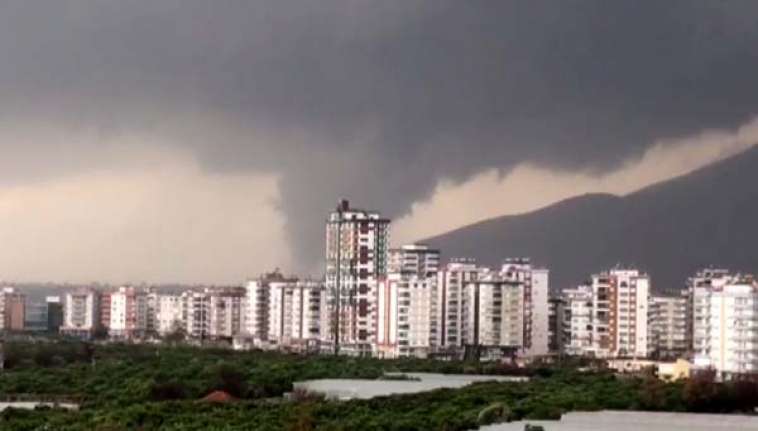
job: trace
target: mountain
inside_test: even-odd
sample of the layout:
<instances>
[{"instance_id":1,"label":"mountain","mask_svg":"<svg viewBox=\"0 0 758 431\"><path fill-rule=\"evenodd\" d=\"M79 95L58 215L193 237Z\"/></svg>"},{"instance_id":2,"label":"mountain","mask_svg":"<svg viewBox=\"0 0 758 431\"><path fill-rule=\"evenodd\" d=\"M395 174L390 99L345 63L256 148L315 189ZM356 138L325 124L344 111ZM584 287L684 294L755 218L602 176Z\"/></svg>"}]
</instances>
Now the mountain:
<instances>
[{"instance_id":1,"label":"mountain","mask_svg":"<svg viewBox=\"0 0 758 431\"><path fill-rule=\"evenodd\" d=\"M676 178L647 187L629 195L589 194L568 199L527 214L497 217L460 228L423 241L442 250L446 257L475 257L481 264L498 265L504 257L529 256L534 263L551 268L551 288L558 289L573 286L587 279L590 274L621 264L637 266L651 275L654 290L659 291L683 288L686 278L700 268L708 266L721 266L738 271L758 271L758 146L737 155Z\"/></svg>"}]
</instances>

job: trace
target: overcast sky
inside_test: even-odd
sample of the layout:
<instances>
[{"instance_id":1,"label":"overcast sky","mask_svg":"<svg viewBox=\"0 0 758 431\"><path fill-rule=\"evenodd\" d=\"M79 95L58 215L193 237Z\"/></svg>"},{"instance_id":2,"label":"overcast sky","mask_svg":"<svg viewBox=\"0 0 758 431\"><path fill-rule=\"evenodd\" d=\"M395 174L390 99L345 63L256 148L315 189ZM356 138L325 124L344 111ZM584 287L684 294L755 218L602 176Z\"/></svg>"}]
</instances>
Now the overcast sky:
<instances>
[{"instance_id":1,"label":"overcast sky","mask_svg":"<svg viewBox=\"0 0 758 431\"><path fill-rule=\"evenodd\" d=\"M488 217L529 210L575 194L596 191L623 193L685 172L755 144L758 112L758 1L633 1L336 1L28 1L0 1L0 280L237 282L271 268L318 275L323 253L323 219L341 196L359 206L377 209L396 220L395 242L414 240Z\"/></svg>"}]
</instances>

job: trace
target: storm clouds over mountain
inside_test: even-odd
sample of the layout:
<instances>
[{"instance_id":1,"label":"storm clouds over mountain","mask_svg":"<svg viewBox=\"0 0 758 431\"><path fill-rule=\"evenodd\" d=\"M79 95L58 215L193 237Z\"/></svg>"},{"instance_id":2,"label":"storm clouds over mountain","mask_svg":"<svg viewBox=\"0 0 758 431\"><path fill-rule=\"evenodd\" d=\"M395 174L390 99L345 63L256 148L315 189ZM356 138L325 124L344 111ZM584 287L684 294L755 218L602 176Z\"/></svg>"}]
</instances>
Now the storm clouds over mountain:
<instances>
[{"instance_id":1,"label":"storm clouds over mountain","mask_svg":"<svg viewBox=\"0 0 758 431\"><path fill-rule=\"evenodd\" d=\"M460 184L490 169L502 175L525 163L559 174L582 172L592 176L606 175L639 158L660 139L691 136L710 129L736 129L758 114L758 95L754 82L758 72L758 2L675 1L657 2L561 1L460 2L456 1L283 1L257 2L181 0L154 2L66 0L53 2L6 2L0 5L0 219L0 237L16 251L0 257L0 277L106 277L114 267L128 267L118 278L160 280L231 280L279 264L301 271L317 271L323 248L323 217L340 196L397 218L409 214L413 205L430 198L441 182ZM61 189L72 191L73 207L57 199ZM63 244L53 254L44 247L55 239ZM482 199L509 199L484 195Z\"/></svg>"},{"instance_id":2,"label":"storm clouds over mountain","mask_svg":"<svg viewBox=\"0 0 758 431\"><path fill-rule=\"evenodd\" d=\"M551 287L556 290L576 286L594 273L620 265L633 265L651 274L653 288L657 291L675 291L683 288L688 277L704 267L728 268L734 271L753 273L758 269L758 187L745 185L758 183L758 146L743 153L684 176L651 186L623 197L607 194L593 194L574 197L528 214L499 217L464 227L428 240L429 244L446 250L448 257L471 256L483 264L498 265L502 262L501 256L531 256L537 265L545 265L551 269Z\"/></svg>"}]
</instances>

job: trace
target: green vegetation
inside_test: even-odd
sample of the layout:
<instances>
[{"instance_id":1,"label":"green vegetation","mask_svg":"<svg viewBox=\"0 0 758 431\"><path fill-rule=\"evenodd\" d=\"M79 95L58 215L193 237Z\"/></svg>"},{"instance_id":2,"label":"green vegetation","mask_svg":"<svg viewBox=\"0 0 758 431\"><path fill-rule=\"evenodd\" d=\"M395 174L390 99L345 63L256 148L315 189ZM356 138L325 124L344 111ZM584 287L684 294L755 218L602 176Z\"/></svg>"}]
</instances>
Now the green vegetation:
<instances>
[{"instance_id":1,"label":"green vegetation","mask_svg":"<svg viewBox=\"0 0 758 431\"><path fill-rule=\"evenodd\" d=\"M340 402L305 393L295 393L289 402L280 396L291 390L293 381L320 378L378 378L386 372L509 373L514 369L503 365L413 360L379 360L315 356L309 357L267 352L241 352L183 347L130 346L118 345L89 347L82 343L62 344L12 344L5 346L9 368L0 375L0 395L30 394L42 397L55 395L82 401L82 410L41 409L36 411L9 409L0 414L0 429L25 430L226 430L463 430L501 421L527 419L558 419L562 413L575 410L590 411L598 409L732 412L750 411L758 398L758 387L752 379L722 385L712 382L712 376L703 376L688 382L664 383L652 377L620 378L606 372L579 373L572 367L531 369L532 380L524 383L483 382L459 389L443 389L422 393ZM238 400L226 404L197 401L213 390L223 390Z\"/></svg>"}]
</instances>

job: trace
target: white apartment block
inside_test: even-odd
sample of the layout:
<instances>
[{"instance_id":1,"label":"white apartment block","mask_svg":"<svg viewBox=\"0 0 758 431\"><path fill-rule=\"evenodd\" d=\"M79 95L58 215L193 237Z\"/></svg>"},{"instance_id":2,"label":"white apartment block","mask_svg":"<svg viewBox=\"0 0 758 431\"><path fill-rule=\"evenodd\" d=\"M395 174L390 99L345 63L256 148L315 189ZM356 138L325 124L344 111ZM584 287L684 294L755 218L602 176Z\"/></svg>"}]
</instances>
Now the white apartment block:
<instances>
[{"instance_id":1,"label":"white apartment block","mask_svg":"<svg viewBox=\"0 0 758 431\"><path fill-rule=\"evenodd\" d=\"M244 334L250 338L254 345L258 345L267 344L269 339L269 328L272 302L271 295L272 290L282 290L296 283L297 279L293 277L285 277L278 270L271 273L264 274L257 279L248 281L245 290L244 315L243 322Z\"/></svg>"},{"instance_id":2,"label":"white apartment block","mask_svg":"<svg viewBox=\"0 0 758 431\"><path fill-rule=\"evenodd\" d=\"M244 301L246 290L241 288L218 288L207 291L208 297L208 335L214 339L230 339L238 335L242 332L243 326Z\"/></svg>"},{"instance_id":3,"label":"white apartment block","mask_svg":"<svg viewBox=\"0 0 758 431\"><path fill-rule=\"evenodd\" d=\"M378 309L376 334L377 338L375 355L382 357L391 358L403 356L425 357L429 354L434 341L434 335L432 331L432 325L435 320L437 308L436 276L421 276L412 272L391 272L386 279L380 281L378 286L377 305Z\"/></svg>"},{"instance_id":4,"label":"white apartment block","mask_svg":"<svg viewBox=\"0 0 758 431\"><path fill-rule=\"evenodd\" d=\"M122 287L110 294L110 312L109 335L116 338L127 338L140 337L145 335L148 329L148 323L150 319L148 304L148 297L147 293L139 289L132 287Z\"/></svg>"},{"instance_id":5,"label":"white apartment block","mask_svg":"<svg viewBox=\"0 0 758 431\"><path fill-rule=\"evenodd\" d=\"M326 306L326 291L323 282L308 280L299 281L291 280L270 283L268 315L268 331L267 340L271 343L286 348L299 351L305 351L311 349L317 350L320 339L322 313Z\"/></svg>"},{"instance_id":6,"label":"white apartment block","mask_svg":"<svg viewBox=\"0 0 758 431\"><path fill-rule=\"evenodd\" d=\"M185 329L188 337L204 340L210 336L210 295L205 291L187 290L181 294L182 300L182 317L186 325Z\"/></svg>"},{"instance_id":7,"label":"white apartment block","mask_svg":"<svg viewBox=\"0 0 758 431\"><path fill-rule=\"evenodd\" d=\"M656 296L650 296L648 318L648 330L649 352L652 357L672 359L683 357L689 348L688 341L688 304L689 298L684 295L680 295Z\"/></svg>"},{"instance_id":8,"label":"white apartment block","mask_svg":"<svg viewBox=\"0 0 758 431\"><path fill-rule=\"evenodd\" d=\"M457 349L464 346L469 338L467 333L468 329L465 324L464 313L468 306L467 302L468 296L466 292L466 286L470 283L477 280L480 275L490 270L477 266L474 260L468 259L454 259L438 271L437 278L436 307L437 315L432 328L433 344L441 350Z\"/></svg>"},{"instance_id":9,"label":"white apartment block","mask_svg":"<svg viewBox=\"0 0 758 431\"><path fill-rule=\"evenodd\" d=\"M389 227L390 221L376 212L350 208L348 201L341 201L335 211L330 213L326 222L326 285L329 296L329 322L324 326L328 329L322 333L322 340L327 346L330 342L333 348L347 354L360 355L370 355L376 340L376 298L378 281L386 276L389 239Z\"/></svg>"},{"instance_id":10,"label":"white apartment block","mask_svg":"<svg viewBox=\"0 0 758 431\"><path fill-rule=\"evenodd\" d=\"M466 298L464 309L464 344L492 347L511 347L515 350L523 349L525 338L525 283L517 281L503 274L489 273L481 275L477 280L467 283L465 292Z\"/></svg>"},{"instance_id":11,"label":"white apartment block","mask_svg":"<svg viewBox=\"0 0 758 431\"><path fill-rule=\"evenodd\" d=\"M501 269L500 276L513 283L521 285L523 293L523 338L522 351L528 355L546 355L549 351L549 335L550 331L549 324L549 273L547 269L533 267L529 259L525 258L512 258L506 260Z\"/></svg>"},{"instance_id":12,"label":"white apartment block","mask_svg":"<svg viewBox=\"0 0 758 431\"><path fill-rule=\"evenodd\" d=\"M758 285L752 276L728 275L724 272L720 273L711 273L701 272L691 282L691 291L693 307L693 342L695 366L703 368L714 368L723 378L735 374L758 372Z\"/></svg>"},{"instance_id":13,"label":"white apartment block","mask_svg":"<svg viewBox=\"0 0 758 431\"><path fill-rule=\"evenodd\" d=\"M93 289L81 289L64 294L64 310L63 323L60 329L61 333L88 338L98 328L99 322L99 297L98 292Z\"/></svg>"},{"instance_id":14,"label":"white apartment block","mask_svg":"<svg viewBox=\"0 0 758 431\"><path fill-rule=\"evenodd\" d=\"M650 281L648 276L636 270L613 269L610 273L611 279L614 284L611 291L615 296L615 309L612 308L610 329L612 346L611 351L614 356L627 356L644 358L648 356L648 308L650 288Z\"/></svg>"},{"instance_id":15,"label":"white apartment block","mask_svg":"<svg viewBox=\"0 0 758 431\"><path fill-rule=\"evenodd\" d=\"M589 284L564 291L570 318L570 338L566 349L568 353L579 355L589 355L597 357L634 357L643 358L648 356L648 308L650 281L648 276L635 269L614 269L607 272L593 275Z\"/></svg>"},{"instance_id":16,"label":"white apartment block","mask_svg":"<svg viewBox=\"0 0 758 431\"><path fill-rule=\"evenodd\" d=\"M388 257L388 273L393 273L414 274L420 277L428 277L436 275L440 267L440 251L423 244L408 244L395 249L390 249Z\"/></svg>"},{"instance_id":17,"label":"white apartment block","mask_svg":"<svg viewBox=\"0 0 758 431\"><path fill-rule=\"evenodd\" d=\"M440 251L421 244L409 244L390 250L388 261L389 274L379 281L376 302L377 310L376 332L377 336L375 354L382 357L395 357L404 356L427 357L436 340L438 307L437 282L437 273L439 269Z\"/></svg>"},{"instance_id":18,"label":"white apartment block","mask_svg":"<svg viewBox=\"0 0 758 431\"><path fill-rule=\"evenodd\" d=\"M565 289L563 292L566 310L566 329L569 334L567 342L564 348L566 353L573 355L580 355L599 356L595 350L593 341L595 333L594 328L594 292L591 284L585 284L572 289Z\"/></svg>"},{"instance_id":19,"label":"white apartment block","mask_svg":"<svg viewBox=\"0 0 758 431\"><path fill-rule=\"evenodd\" d=\"M182 315L183 303L181 295L159 294L155 298L155 314L154 323L156 332L162 336L172 333L177 330L184 330L186 325Z\"/></svg>"}]
</instances>

